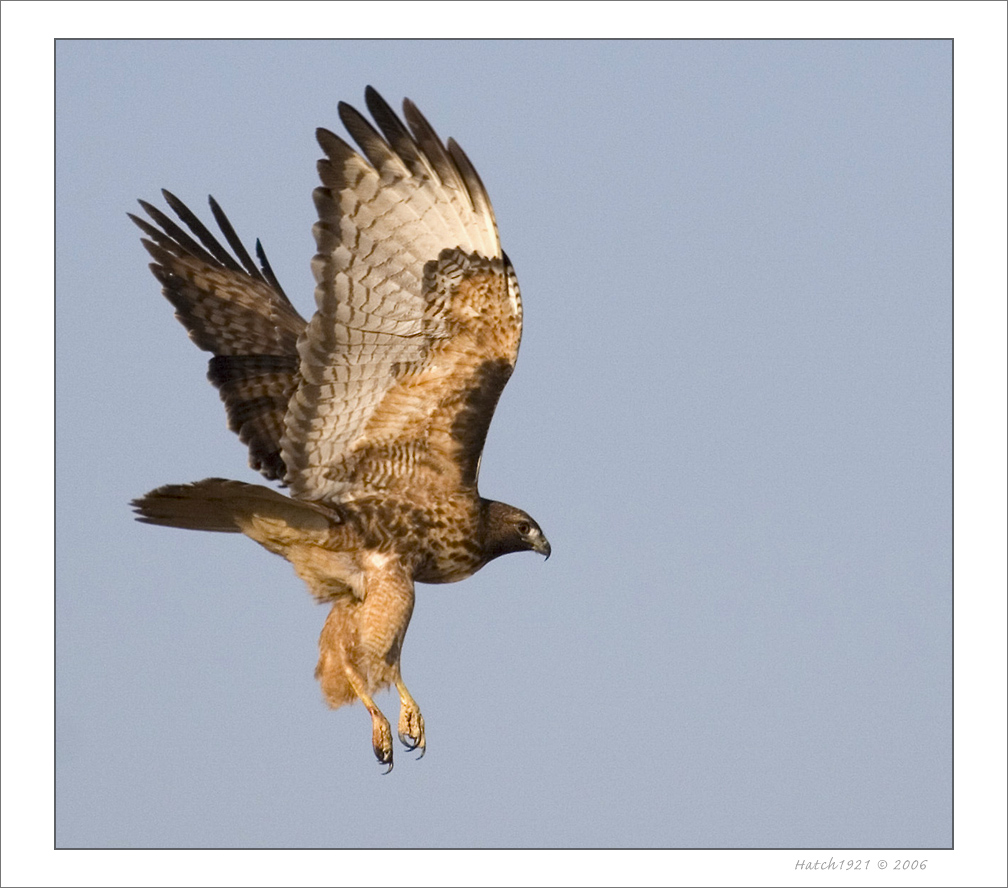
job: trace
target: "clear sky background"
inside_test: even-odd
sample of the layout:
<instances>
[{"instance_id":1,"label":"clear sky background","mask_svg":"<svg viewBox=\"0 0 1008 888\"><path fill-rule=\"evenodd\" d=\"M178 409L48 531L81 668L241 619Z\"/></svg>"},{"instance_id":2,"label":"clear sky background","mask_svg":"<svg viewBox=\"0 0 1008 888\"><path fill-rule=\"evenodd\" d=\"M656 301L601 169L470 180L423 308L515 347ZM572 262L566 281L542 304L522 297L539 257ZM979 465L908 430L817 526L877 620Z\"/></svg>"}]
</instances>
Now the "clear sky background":
<instances>
[{"instance_id":1,"label":"clear sky background","mask_svg":"<svg viewBox=\"0 0 1008 888\"><path fill-rule=\"evenodd\" d=\"M56 45L55 331L56 453L55 843L57 847L949 847L952 833L952 46L950 42L537 42L350 41L298 43L63 42ZM481 473L482 492L528 508L551 538L553 558L512 555L456 586L420 586L402 664L427 721L429 754L419 763L398 747L395 771L380 777L363 707L327 711L312 675L324 615L287 564L241 537L166 530L134 523L127 501L157 485L218 475L258 482L205 374L207 356L189 342L154 280L127 212L168 186L207 219L205 196L213 192L248 245L261 237L279 278L303 315L312 311L314 127L340 129L336 102L362 103L369 82L395 106L410 95L443 138L455 136L482 174L523 290L526 323L521 358L492 424ZM19 483L10 430L12 330L9 144L4 123L4 835L11 851L10 799L12 723L22 752L31 717L12 721L11 546L10 493ZM1000 277L963 290L967 326L991 316L1001 331L993 430L1003 449L1003 211L994 237ZM985 535L961 539L957 631L980 612L1003 632L1004 583L960 568ZM1003 464L989 479L1001 504L993 540L1003 554ZM1003 705L1003 656L994 678L969 683ZM957 495L983 496L969 462L957 471ZM959 645L957 655L975 670L983 646ZM988 364L959 348L969 379ZM958 755L990 730L958 732ZM1003 800L1004 762L988 773ZM983 57L957 54L976 76ZM1003 168L991 189L1003 210ZM394 694L378 701L394 717Z\"/></svg>"}]
</instances>

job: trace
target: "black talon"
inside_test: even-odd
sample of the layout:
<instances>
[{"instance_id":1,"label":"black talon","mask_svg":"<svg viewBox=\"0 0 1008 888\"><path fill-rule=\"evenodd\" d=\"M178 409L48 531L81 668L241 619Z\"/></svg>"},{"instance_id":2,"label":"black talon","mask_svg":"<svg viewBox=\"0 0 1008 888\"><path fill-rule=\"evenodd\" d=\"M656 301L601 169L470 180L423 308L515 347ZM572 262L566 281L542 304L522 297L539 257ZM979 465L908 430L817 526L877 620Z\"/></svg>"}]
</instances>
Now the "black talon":
<instances>
[{"instance_id":1,"label":"black talon","mask_svg":"<svg viewBox=\"0 0 1008 888\"><path fill-rule=\"evenodd\" d=\"M383 774L389 774L393 768L394 760L390 750L387 759L382 750L377 747L373 747L379 765L388 765L387 770Z\"/></svg>"}]
</instances>

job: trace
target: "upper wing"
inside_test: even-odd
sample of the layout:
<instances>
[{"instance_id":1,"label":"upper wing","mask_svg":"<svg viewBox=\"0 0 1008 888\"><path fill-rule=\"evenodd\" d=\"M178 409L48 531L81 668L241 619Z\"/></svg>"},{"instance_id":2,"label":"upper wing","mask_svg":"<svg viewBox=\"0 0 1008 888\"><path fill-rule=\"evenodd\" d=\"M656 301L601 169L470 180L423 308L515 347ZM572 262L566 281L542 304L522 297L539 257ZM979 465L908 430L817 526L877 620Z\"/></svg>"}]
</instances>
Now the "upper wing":
<instances>
[{"instance_id":1,"label":"upper wing","mask_svg":"<svg viewBox=\"0 0 1008 888\"><path fill-rule=\"evenodd\" d=\"M355 109L340 103L340 117L364 156L325 129L316 133L326 156L317 164L323 185L313 193L320 221L313 228L318 251L313 261L318 310L297 341L301 378L288 411L281 452L292 494L307 499L345 499L385 489L412 493L475 486L480 456L493 410L516 361L521 333L521 299L512 267L501 250L490 200L470 161L451 139L445 147L409 99L403 103L409 130L370 86L365 99L381 135Z\"/></svg>"},{"instance_id":2,"label":"upper wing","mask_svg":"<svg viewBox=\"0 0 1008 888\"><path fill-rule=\"evenodd\" d=\"M143 201L139 203L158 227L132 214L128 214L147 236L142 242L154 260L150 267L191 338L201 348L214 353L207 376L219 390L226 407L230 426L249 447L249 464L270 479L283 480L286 472L279 449L288 402L299 381L297 340L307 324L290 303L276 279L258 241L256 245L262 268L257 268L218 204L210 197L211 210L237 261L183 203L168 191L162 191L167 202L200 243L160 210Z\"/></svg>"}]
</instances>

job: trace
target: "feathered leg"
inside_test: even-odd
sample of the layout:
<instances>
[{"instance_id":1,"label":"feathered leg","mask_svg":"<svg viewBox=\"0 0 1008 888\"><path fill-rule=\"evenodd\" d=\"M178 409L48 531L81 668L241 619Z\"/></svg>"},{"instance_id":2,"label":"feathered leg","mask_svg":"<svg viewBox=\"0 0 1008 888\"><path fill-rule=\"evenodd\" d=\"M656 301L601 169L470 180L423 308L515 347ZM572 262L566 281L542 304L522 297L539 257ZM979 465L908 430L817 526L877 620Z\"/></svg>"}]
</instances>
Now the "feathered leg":
<instances>
[{"instance_id":1,"label":"feathered leg","mask_svg":"<svg viewBox=\"0 0 1008 888\"><path fill-rule=\"evenodd\" d=\"M380 764L388 765L388 773L393 767L392 737L390 724L373 700L371 692L382 687L369 682L365 672L369 672L367 652L360 645L360 602L345 597L335 603L328 616L319 639L320 656L315 673L327 701L333 709L360 699L372 717L372 743L375 754Z\"/></svg>"},{"instance_id":2,"label":"feathered leg","mask_svg":"<svg viewBox=\"0 0 1008 888\"><path fill-rule=\"evenodd\" d=\"M363 597L341 596L334 604L319 638L320 656L316 673L328 703L335 708L360 698L372 717L372 746L379 762L392 768L393 756L390 724L374 702L372 694L394 683L399 691L401 708L398 730L400 739L408 749L425 749L424 724L418 707L403 683L400 672L400 654L414 603L413 584L405 572L388 557L361 555L361 565L364 570Z\"/></svg>"}]
</instances>

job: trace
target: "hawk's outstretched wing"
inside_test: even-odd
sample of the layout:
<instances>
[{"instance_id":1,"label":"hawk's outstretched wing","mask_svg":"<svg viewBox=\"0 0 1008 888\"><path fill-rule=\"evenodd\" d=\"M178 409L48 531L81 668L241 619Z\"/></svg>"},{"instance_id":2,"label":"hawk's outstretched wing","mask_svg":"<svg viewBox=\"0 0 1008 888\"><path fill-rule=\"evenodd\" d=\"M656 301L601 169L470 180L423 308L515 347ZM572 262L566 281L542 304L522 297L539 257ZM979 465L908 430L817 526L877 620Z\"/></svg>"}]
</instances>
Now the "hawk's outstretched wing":
<instances>
[{"instance_id":1,"label":"hawk's outstretched wing","mask_svg":"<svg viewBox=\"0 0 1008 888\"><path fill-rule=\"evenodd\" d=\"M349 499L380 491L408 492L413 499L475 486L478 464L492 413L515 363L521 334L521 300L513 270L501 250L490 200L470 161L451 139L446 148L410 101L403 102L409 130L371 87L365 97L381 135L351 106L339 104L340 117L365 156L323 128L316 133L326 156L318 165L323 185L313 193L319 217L314 229L318 252L313 261L318 310L298 340L301 380L288 408L281 452L292 494L306 499Z\"/></svg>"},{"instance_id":2,"label":"hawk's outstretched wing","mask_svg":"<svg viewBox=\"0 0 1008 888\"><path fill-rule=\"evenodd\" d=\"M167 202L200 243L158 209L143 200L139 203L159 228L132 214L128 214L147 236L142 242L154 260L150 267L176 311L176 316L200 348L215 353L209 364L208 377L219 390L227 410L230 428L249 446L249 464L270 479L283 481L286 471L281 457L280 443L287 406L299 380L296 343L306 324L282 291L258 241L257 252L262 268L257 268L217 203L210 197L211 211L239 262L214 237L183 202L167 191L162 191Z\"/></svg>"}]
</instances>

